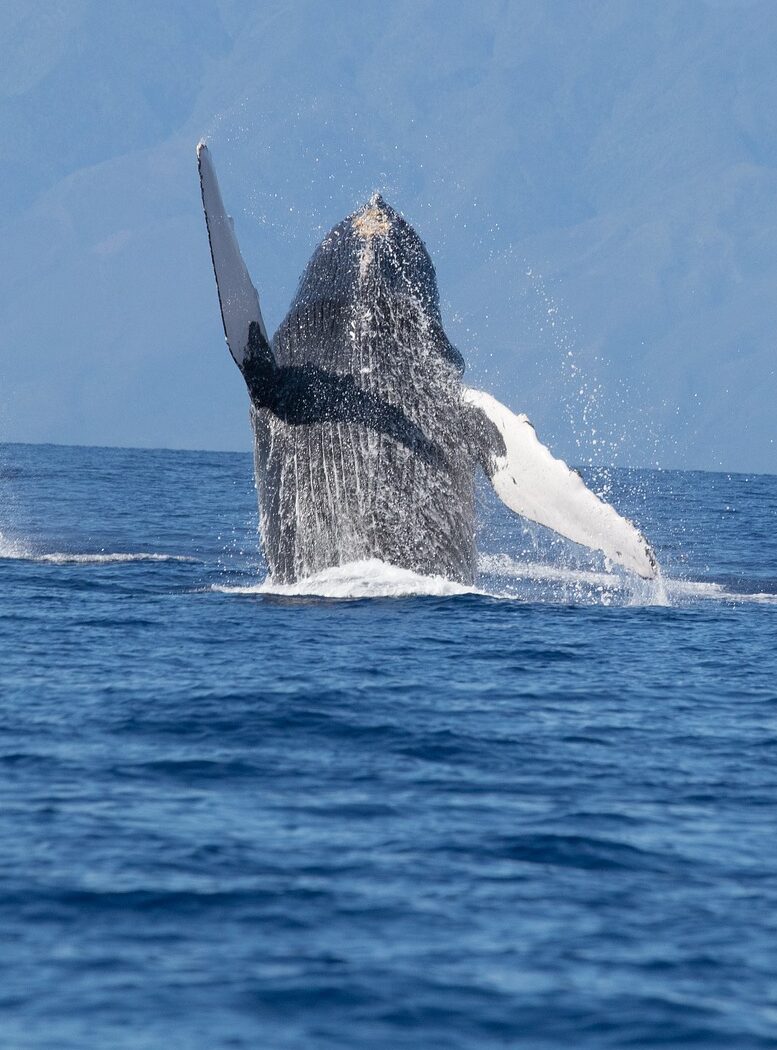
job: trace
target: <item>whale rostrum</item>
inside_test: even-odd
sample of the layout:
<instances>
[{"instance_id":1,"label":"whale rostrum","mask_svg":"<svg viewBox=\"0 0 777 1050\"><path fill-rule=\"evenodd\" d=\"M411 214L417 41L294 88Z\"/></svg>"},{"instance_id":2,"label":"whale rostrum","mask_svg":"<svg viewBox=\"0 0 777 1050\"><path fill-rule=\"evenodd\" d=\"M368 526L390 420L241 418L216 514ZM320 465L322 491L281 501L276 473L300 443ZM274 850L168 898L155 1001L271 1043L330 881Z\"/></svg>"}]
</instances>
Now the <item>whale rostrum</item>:
<instances>
[{"instance_id":1,"label":"whale rostrum","mask_svg":"<svg viewBox=\"0 0 777 1050\"><path fill-rule=\"evenodd\" d=\"M477 467L484 469L500 499L514 511L604 555L642 577L655 578L658 568L652 550L637 528L587 488L580 477L540 443L527 417L516 415L488 394L463 386L464 360L444 333L434 266L416 231L378 195L327 233L309 261L286 317L270 341L262 316L259 299L241 255L232 222L225 211L209 150L202 142L197 149L203 203L227 346L244 378L249 392L262 542L271 578L280 583L293 582L324 569L358 560L376 558L419 573L471 583L476 573L474 484Z\"/></svg>"}]
</instances>

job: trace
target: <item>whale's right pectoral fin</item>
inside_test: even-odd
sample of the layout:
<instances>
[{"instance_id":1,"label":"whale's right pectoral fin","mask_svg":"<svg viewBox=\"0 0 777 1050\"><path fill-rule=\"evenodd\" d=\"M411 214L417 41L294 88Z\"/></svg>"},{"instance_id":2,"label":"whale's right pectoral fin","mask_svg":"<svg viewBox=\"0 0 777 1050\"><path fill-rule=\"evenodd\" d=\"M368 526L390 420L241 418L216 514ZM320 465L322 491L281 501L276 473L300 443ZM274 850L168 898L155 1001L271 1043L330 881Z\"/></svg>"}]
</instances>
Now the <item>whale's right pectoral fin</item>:
<instances>
[{"instance_id":1,"label":"whale's right pectoral fin","mask_svg":"<svg viewBox=\"0 0 777 1050\"><path fill-rule=\"evenodd\" d=\"M552 530L576 543L601 552L610 560L647 579L654 579L658 574L657 561L649 545L637 528L587 487L578 473L556 458L538 439L534 428L525 415L517 415L490 395L482 391L464 389L464 400L482 412L499 433L493 436L499 447L490 451L484 464L497 495L513 511Z\"/></svg>"},{"instance_id":2,"label":"whale's right pectoral fin","mask_svg":"<svg viewBox=\"0 0 777 1050\"><path fill-rule=\"evenodd\" d=\"M231 219L226 213L209 150L203 141L196 146L202 197L226 341L233 358L251 386L249 376L251 361L261 346L261 356L271 356L258 296L240 251Z\"/></svg>"}]
</instances>

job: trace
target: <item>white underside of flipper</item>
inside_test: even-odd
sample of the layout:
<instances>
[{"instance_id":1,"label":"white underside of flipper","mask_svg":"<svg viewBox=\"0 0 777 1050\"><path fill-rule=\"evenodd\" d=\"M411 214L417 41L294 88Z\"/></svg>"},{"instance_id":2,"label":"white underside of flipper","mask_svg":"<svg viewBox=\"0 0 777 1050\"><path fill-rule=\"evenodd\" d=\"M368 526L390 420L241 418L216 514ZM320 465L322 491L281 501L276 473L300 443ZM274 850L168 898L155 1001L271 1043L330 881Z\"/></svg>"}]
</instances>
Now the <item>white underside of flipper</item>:
<instances>
[{"instance_id":1,"label":"white underside of flipper","mask_svg":"<svg viewBox=\"0 0 777 1050\"><path fill-rule=\"evenodd\" d=\"M231 354L238 366L242 368L251 322L258 322L265 340L267 336L260 308L259 298L239 249L231 218L226 213L209 150L203 141L197 145L197 153L202 197L226 340Z\"/></svg>"},{"instance_id":2,"label":"white underside of flipper","mask_svg":"<svg viewBox=\"0 0 777 1050\"><path fill-rule=\"evenodd\" d=\"M533 426L525 415L517 415L486 392L464 388L463 399L482 411L498 429L504 441L506 455L494 457L491 481L498 496L514 512L588 548L601 551L607 558L644 578L653 579L658 573L657 563L649 544L635 526L588 489L579 475L551 453L538 439Z\"/></svg>"}]
</instances>

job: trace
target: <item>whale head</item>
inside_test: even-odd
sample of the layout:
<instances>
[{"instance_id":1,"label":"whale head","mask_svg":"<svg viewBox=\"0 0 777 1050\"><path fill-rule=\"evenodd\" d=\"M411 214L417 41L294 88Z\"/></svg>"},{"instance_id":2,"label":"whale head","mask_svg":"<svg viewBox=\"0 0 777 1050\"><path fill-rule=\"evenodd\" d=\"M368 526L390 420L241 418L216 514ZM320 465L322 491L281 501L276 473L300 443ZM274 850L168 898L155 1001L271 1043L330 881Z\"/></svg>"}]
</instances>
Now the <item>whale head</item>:
<instances>
[{"instance_id":1,"label":"whale head","mask_svg":"<svg viewBox=\"0 0 777 1050\"><path fill-rule=\"evenodd\" d=\"M464 361L459 352L450 342L443 329L435 268L425 245L413 227L377 192L364 205L332 228L317 247L301 279L293 309L321 302L336 303L354 310L367 311L383 320L384 330L390 322L415 332L419 342L437 352L460 372L464 372Z\"/></svg>"}]
</instances>

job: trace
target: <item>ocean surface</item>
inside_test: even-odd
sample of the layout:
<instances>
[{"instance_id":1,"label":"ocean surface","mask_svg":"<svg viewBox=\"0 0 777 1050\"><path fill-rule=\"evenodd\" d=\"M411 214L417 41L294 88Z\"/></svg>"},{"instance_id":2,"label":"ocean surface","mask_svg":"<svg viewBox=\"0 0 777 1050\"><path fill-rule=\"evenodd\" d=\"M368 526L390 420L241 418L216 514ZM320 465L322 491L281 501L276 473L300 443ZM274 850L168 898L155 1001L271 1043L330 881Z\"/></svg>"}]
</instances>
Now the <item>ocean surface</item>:
<instances>
[{"instance_id":1,"label":"ocean surface","mask_svg":"<svg viewBox=\"0 0 777 1050\"><path fill-rule=\"evenodd\" d=\"M3 1050L213 1050L238 1047L289 1050L530 1048L777 1047L777 477L651 471L588 474L652 539L665 573L660 584L635 584L591 556L524 525L480 492L481 577L472 591L370 562L334 570L296 587L274 588L264 580L250 458L239 454L6 445L0 451L0 1041Z\"/></svg>"}]
</instances>

